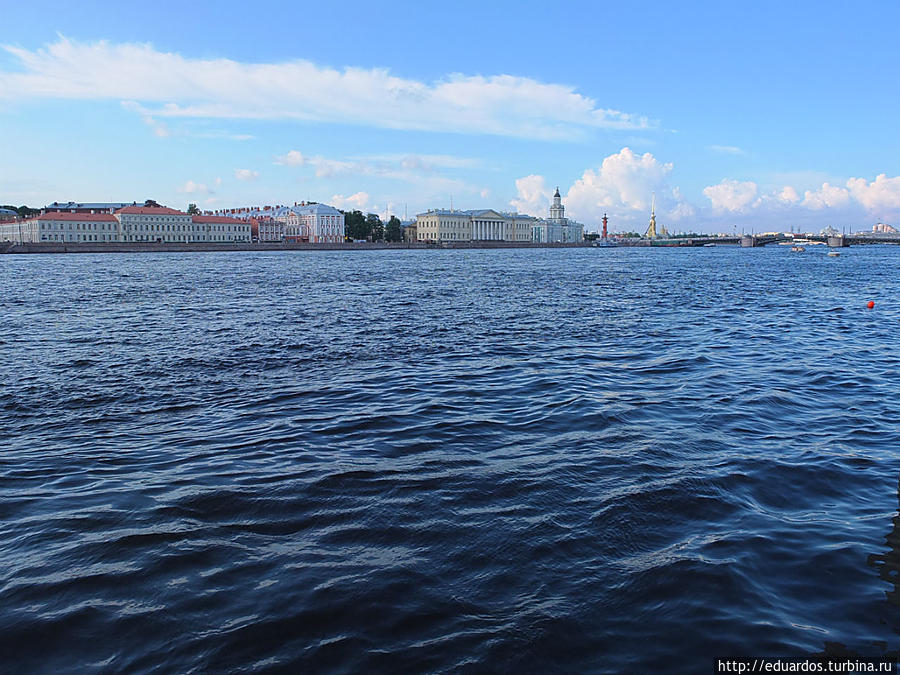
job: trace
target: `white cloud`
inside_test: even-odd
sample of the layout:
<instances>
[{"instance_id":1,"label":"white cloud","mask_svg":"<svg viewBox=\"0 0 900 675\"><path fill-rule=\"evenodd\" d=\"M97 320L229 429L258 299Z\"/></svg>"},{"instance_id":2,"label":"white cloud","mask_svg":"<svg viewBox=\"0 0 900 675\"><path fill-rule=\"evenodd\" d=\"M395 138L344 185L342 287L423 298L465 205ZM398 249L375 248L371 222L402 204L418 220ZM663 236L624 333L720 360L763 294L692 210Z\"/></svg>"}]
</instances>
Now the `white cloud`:
<instances>
[{"instance_id":1,"label":"white cloud","mask_svg":"<svg viewBox=\"0 0 900 675\"><path fill-rule=\"evenodd\" d=\"M481 190L479 194L482 199L486 199L490 196L491 192L489 189L485 188Z\"/></svg>"},{"instance_id":2,"label":"white cloud","mask_svg":"<svg viewBox=\"0 0 900 675\"><path fill-rule=\"evenodd\" d=\"M386 155L345 159L326 158L320 155L308 156L297 150L292 150L287 153L276 157L276 164L313 169L316 178L325 179L343 176L350 176L357 178L364 176L400 181L417 186L421 191L419 197L446 196L452 194L478 193L478 188L462 180L442 175L440 167L454 168L463 166L474 165L475 160L441 155Z\"/></svg>"},{"instance_id":3,"label":"white cloud","mask_svg":"<svg viewBox=\"0 0 900 675\"><path fill-rule=\"evenodd\" d=\"M566 215L586 223L590 229L607 212L618 229L642 228L649 218L652 195L656 195L656 209L659 220L679 221L693 217L696 212L695 208L684 200L679 190L668 185L667 178L673 167L671 163L661 163L650 152L639 155L626 147L619 152L606 157L598 168L585 170L567 191L562 190ZM547 217L553 191L542 175L531 175L516 180L517 197L509 203L519 211L541 217Z\"/></svg>"},{"instance_id":4,"label":"white cloud","mask_svg":"<svg viewBox=\"0 0 900 675\"><path fill-rule=\"evenodd\" d=\"M247 169L235 169L234 174L238 180L247 181L247 182L256 180L259 176L259 172Z\"/></svg>"},{"instance_id":5,"label":"white cloud","mask_svg":"<svg viewBox=\"0 0 900 675\"><path fill-rule=\"evenodd\" d=\"M189 180L177 189L179 190L177 191L189 194L214 194L214 191L209 188L206 184L196 182L192 180Z\"/></svg>"},{"instance_id":6,"label":"white cloud","mask_svg":"<svg viewBox=\"0 0 900 675\"><path fill-rule=\"evenodd\" d=\"M368 193L361 191L347 197L339 194L332 195L330 203L335 207L344 210L358 210L365 211L368 207L370 197Z\"/></svg>"},{"instance_id":7,"label":"white cloud","mask_svg":"<svg viewBox=\"0 0 900 675\"><path fill-rule=\"evenodd\" d=\"M300 60L278 63L243 63L228 59L200 59L159 51L149 44L97 42L83 43L60 37L58 41L36 51L6 45L4 49L17 60L17 69L0 71L0 91L16 92L18 98L127 99L157 106L146 113L153 117L284 119L369 125L384 128L501 135L540 139L579 139L590 129L641 129L656 126L647 118L600 107L595 100L575 91L573 87L504 74L485 76L452 75L430 83L395 76L385 69L346 68L339 70Z\"/></svg>"},{"instance_id":8,"label":"white cloud","mask_svg":"<svg viewBox=\"0 0 900 675\"><path fill-rule=\"evenodd\" d=\"M801 205L809 209L820 210L828 208L845 207L851 202L851 196L849 190L837 186L833 186L826 181L821 187L814 191L807 190Z\"/></svg>"},{"instance_id":9,"label":"white cloud","mask_svg":"<svg viewBox=\"0 0 900 675\"><path fill-rule=\"evenodd\" d=\"M800 197L797 191L794 187L790 186L784 186L778 196L781 201L789 203L795 203L800 201Z\"/></svg>"},{"instance_id":10,"label":"white cloud","mask_svg":"<svg viewBox=\"0 0 900 675\"><path fill-rule=\"evenodd\" d=\"M652 194L656 193L657 205L668 203L670 195L674 200L674 195L667 189L665 181L674 166L670 163L661 163L649 152L639 156L626 146L618 153L606 157L598 170L587 170L568 191L567 198L572 212L597 214L601 209L613 206L621 206L649 214Z\"/></svg>"},{"instance_id":11,"label":"white cloud","mask_svg":"<svg viewBox=\"0 0 900 675\"><path fill-rule=\"evenodd\" d=\"M543 176L533 174L516 180L517 197L510 201L515 210L519 212L537 216L546 217L552 193L547 186Z\"/></svg>"},{"instance_id":12,"label":"white cloud","mask_svg":"<svg viewBox=\"0 0 900 675\"><path fill-rule=\"evenodd\" d=\"M733 179L724 179L718 184L704 188L702 192L710 200L713 210L717 212L738 212L743 210L757 198L758 186L752 181L741 182Z\"/></svg>"},{"instance_id":13,"label":"white cloud","mask_svg":"<svg viewBox=\"0 0 900 675\"><path fill-rule=\"evenodd\" d=\"M294 150L290 150L287 154L276 158L276 164L279 164L289 166L302 166L306 164L306 159L301 152Z\"/></svg>"},{"instance_id":14,"label":"white cloud","mask_svg":"<svg viewBox=\"0 0 900 675\"><path fill-rule=\"evenodd\" d=\"M900 176L889 178L884 174L879 174L873 182L868 182L862 178L852 178L847 181L847 187L852 197L860 203L871 212L900 209Z\"/></svg>"},{"instance_id":15,"label":"white cloud","mask_svg":"<svg viewBox=\"0 0 900 675\"><path fill-rule=\"evenodd\" d=\"M819 187L803 191L802 198L799 190L790 184L761 194L756 183L724 180L717 185L707 187L702 191L710 200L712 209L705 217L710 222L727 214L731 223L752 227L787 228L791 226L801 227L806 231L819 231L826 225L846 226L852 228L858 228L877 219L893 220L900 219L900 177L889 178L883 173L870 182L862 178L849 178L845 188L825 180Z\"/></svg>"},{"instance_id":16,"label":"white cloud","mask_svg":"<svg viewBox=\"0 0 900 675\"><path fill-rule=\"evenodd\" d=\"M745 153L741 148L736 146L718 145L708 145L707 149L715 153L721 154L736 155L741 155Z\"/></svg>"}]
</instances>

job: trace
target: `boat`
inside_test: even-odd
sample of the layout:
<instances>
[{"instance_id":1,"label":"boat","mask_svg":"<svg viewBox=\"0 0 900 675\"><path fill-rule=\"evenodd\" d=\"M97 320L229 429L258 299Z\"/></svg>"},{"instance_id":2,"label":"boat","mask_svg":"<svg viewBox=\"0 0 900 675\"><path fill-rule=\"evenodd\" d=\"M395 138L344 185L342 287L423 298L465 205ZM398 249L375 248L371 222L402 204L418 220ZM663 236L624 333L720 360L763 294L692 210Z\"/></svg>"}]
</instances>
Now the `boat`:
<instances>
[{"instance_id":1,"label":"boat","mask_svg":"<svg viewBox=\"0 0 900 675\"><path fill-rule=\"evenodd\" d=\"M805 247L797 245L793 245L790 250L792 252L802 252L806 250Z\"/></svg>"},{"instance_id":2,"label":"boat","mask_svg":"<svg viewBox=\"0 0 900 675\"><path fill-rule=\"evenodd\" d=\"M840 256L840 253L838 251L832 250L830 251L829 251L827 255L830 257L836 257Z\"/></svg>"}]
</instances>

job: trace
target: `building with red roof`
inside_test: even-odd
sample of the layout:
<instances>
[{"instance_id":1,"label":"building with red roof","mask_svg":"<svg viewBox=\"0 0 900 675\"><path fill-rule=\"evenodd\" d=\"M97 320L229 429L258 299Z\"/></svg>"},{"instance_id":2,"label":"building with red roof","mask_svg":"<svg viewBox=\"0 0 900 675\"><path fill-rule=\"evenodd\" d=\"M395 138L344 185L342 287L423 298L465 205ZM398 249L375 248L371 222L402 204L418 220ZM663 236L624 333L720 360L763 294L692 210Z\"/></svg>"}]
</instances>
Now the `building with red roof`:
<instances>
[{"instance_id":1,"label":"building with red roof","mask_svg":"<svg viewBox=\"0 0 900 675\"><path fill-rule=\"evenodd\" d=\"M119 209L115 213L61 212L48 212L32 220L39 237L34 241L71 242L174 242L179 243L202 242L248 242L252 239L250 223L235 219L217 216L190 215L184 212L166 207L130 205Z\"/></svg>"}]
</instances>

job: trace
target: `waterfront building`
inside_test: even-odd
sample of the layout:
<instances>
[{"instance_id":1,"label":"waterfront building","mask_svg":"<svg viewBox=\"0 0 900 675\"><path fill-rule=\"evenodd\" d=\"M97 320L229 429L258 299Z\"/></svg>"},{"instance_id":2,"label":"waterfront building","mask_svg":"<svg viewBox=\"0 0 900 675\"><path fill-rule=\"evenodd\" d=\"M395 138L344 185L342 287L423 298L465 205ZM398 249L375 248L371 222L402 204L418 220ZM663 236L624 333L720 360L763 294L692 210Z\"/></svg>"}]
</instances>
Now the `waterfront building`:
<instances>
[{"instance_id":1,"label":"waterfront building","mask_svg":"<svg viewBox=\"0 0 900 675\"><path fill-rule=\"evenodd\" d=\"M132 205L118 209L115 213L59 212L48 212L26 222L33 225L37 237L32 241L61 242L163 242L178 243L201 242L250 242L251 226L249 222L217 216L197 215L193 216L175 209Z\"/></svg>"},{"instance_id":2,"label":"waterfront building","mask_svg":"<svg viewBox=\"0 0 900 675\"><path fill-rule=\"evenodd\" d=\"M39 231L38 222L34 219L29 220L22 220L0 221L0 243L30 243L39 241Z\"/></svg>"},{"instance_id":3,"label":"waterfront building","mask_svg":"<svg viewBox=\"0 0 900 675\"><path fill-rule=\"evenodd\" d=\"M455 241L471 241L473 237L472 220L471 212L466 212L455 210L430 210L425 213L417 214L415 223L417 240L434 242Z\"/></svg>"},{"instance_id":4,"label":"waterfront building","mask_svg":"<svg viewBox=\"0 0 900 675\"><path fill-rule=\"evenodd\" d=\"M338 243L344 241L345 222L343 213L334 207L325 204L300 202L291 206L275 205L233 208L215 211L212 215L220 215L245 220L255 219L259 224L259 240L272 242L283 241L321 243Z\"/></svg>"},{"instance_id":5,"label":"waterfront building","mask_svg":"<svg viewBox=\"0 0 900 675\"><path fill-rule=\"evenodd\" d=\"M193 230L194 241L221 242L251 242L252 226L249 220L241 220L223 216L203 215L192 215L191 219Z\"/></svg>"},{"instance_id":6,"label":"waterfront building","mask_svg":"<svg viewBox=\"0 0 900 675\"><path fill-rule=\"evenodd\" d=\"M153 206L126 206L116 211L114 217L118 219L121 225L121 242L174 242L209 241L204 238L194 238L200 232L195 232L192 216L184 212L165 207Z\"/></svg>"},{"instance_id":7,"label":"waterfront building","mask_svg":"<svg viewBox=\"0 0 900 675\"><path fill-rule=\"evenodd\" d=\"M108 213L70 212L54 212L50 211L42 214L26 222L34 223L39 234L39 241L46 242L111 242L122 241L121 236L120 222L115 215Z\"/></svg>"},{"instance_id":8,"label":"waterfront building","mask_svg":"<svg viewBox=\"0 0 900 675\"><path fill-rule=\"evenodd\" d=\"M257 216L259 236L259 242L280 242L284 241L285 231L285 224L283 220L277 220L270 216Z\"/></svg>"},{"instance_id":9,"label":"waterfront building","mask_svg":"<svg viewBox=\"0 0 900 675\"><path fill-rule=\"evenodd\" d=\"M490 209L485 210L476 210L464 212L469 215L471 222L471 235L470 239L474 241L510 241L510 230L511 220L501 213Z\"/></svg>"},{"instance_id":10,"label":"waterfront building","mask_svg":"<svg viewBox=\"0 0 900 675\"><path fill-rule=\"evenodd\" d=\"M417 239L421 241L443 242L462 241L488 242L493 241L553 243L573 243L583 241L584 226L565 217L558 188L550 212L551 217L546 220L523 214L498 211L493 209L459 210L431 210L417 215L415 223Z\"/></svg>"},{"instance_id":11,"label":"waterfront building","mask_svg":"<svg viewBox=\"0 0 900 675\"><path fill-rule=\"evenodd\" d=\"M584 240L584 225L565 216L565 208L561 201L561 197L558 186L553 196L553 200L549 210L549 217L545 220L538 220L531 225L532 241L540 243L578 243Z\"/></svg>"},{"instance_id":12,"label":"waterfront building","mask_svg":"<svg viewBox=\"0 0 900 675\"><path fill-rule=\"evenodd\" d=\"M284 236L284 241L318 243L341 243L344 239L344 214L333 207L323 204L316 203L290 207L284 218L285 227Z\"/></svg>"},{"instance_id":13,"label":"waterfront building","mask_svg":"<svg viewBox=\"0 0 900 675\"><path fill-rule=\"evenodd\" d=\"M508 240L519 242L534 242L533 230L535 226L541 222L539 218L523 214L513 213L506 214L508 223Z\"/></svg>"},{"instance_id":14,"label":"waterfront building","mask_svg":"<svg viewBox=\"0 0 900 675\"><path fill-rule=\"evenodd\" d=\"M5 223L14 222L19 220L19 215L17 211L9 209L4 208L0 208L0 223Z\"/></svg>"},{"instance_id":15,"label":"waterfront building","mask_svg":"<svg viewBox=\"0 0 900 675\"><path fill-rule=\"evenodd\" d=\"M872 227L872 232L875 233L894 234L898 234L898 230L890 225L883 223L878 223Z\"/></svg>"},{"instance_id":16,"label":"waterfront building","mask_svg":"<svg viewBox=\"0 0 900 675\"><path fill-rule=\"evenodd\" d=\"M416 221L401 221L401 227L403 234L403 242L417 242L417 230Z\"/></svg>"}]
</instances>

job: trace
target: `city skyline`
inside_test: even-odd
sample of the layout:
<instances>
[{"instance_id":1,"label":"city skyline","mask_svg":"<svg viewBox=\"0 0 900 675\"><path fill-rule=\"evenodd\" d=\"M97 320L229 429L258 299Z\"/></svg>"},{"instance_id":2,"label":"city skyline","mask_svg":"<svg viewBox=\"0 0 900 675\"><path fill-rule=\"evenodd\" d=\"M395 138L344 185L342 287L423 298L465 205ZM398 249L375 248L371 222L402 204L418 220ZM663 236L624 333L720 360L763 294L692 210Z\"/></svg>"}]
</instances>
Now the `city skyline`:
<instances>
[{"instance_id":1,"label":"city skyline","mask_svg":"<svg viewBox=\"0 0 900 675\"><path fill-rule=\"evenodd\" d=\"M602 213L609 213L611 229L644 231L655 192L657 219L671 231L859 227L900 220L900 143L890 118L900 98L887 76L899 49L889 34L900 10L887 2L870 3L851 14L833 3L757 4L750 8L700 3L686 10L651 2L636 8L569 3L553 11L534 5L464 3L438 9L398 3L380 9L349 2L338 7L285 8L273 3L180 6L160 1L152 9L88 2L76 9L63 4L41 3L5 8L10 30L0 40L0 151L15 160L0 167L0 202L40 206L62 199L108 201L151 198L181 208L194 201L203 209L309 200L400 217L435 208L499 208L544 217L557 185L572 217L596 232Z\"/></svg>"}]
</instances>

